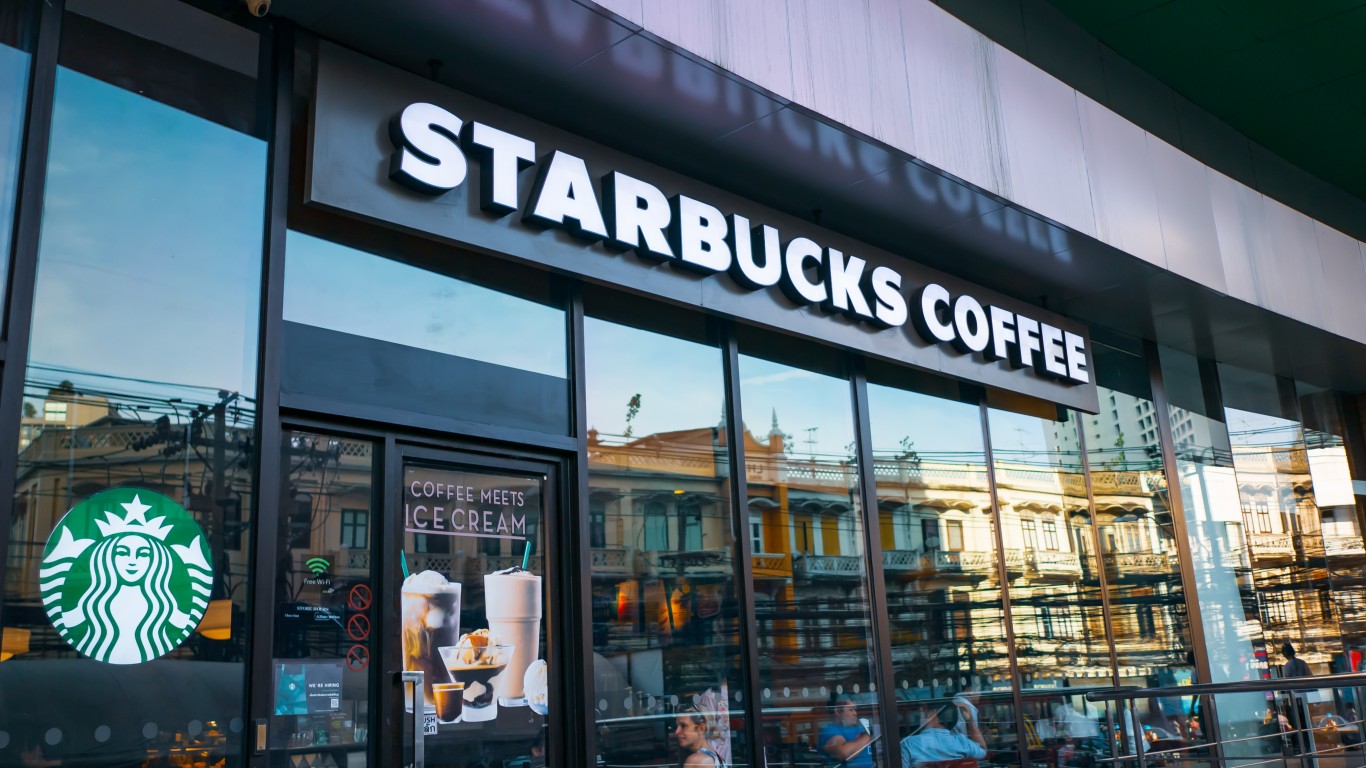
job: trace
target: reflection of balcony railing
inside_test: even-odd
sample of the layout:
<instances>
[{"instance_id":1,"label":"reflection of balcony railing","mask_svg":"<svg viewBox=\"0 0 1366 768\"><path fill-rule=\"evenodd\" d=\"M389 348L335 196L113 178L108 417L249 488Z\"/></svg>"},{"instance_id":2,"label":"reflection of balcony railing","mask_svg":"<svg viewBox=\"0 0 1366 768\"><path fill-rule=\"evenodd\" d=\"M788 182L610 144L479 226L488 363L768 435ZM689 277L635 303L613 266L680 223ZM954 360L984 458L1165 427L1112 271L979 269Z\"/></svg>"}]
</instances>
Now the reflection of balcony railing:
<instances>
[{"instance_id":1,"label":"reflection of balcony railing","mask_svg":"<svg viewBox=\"0 0 1366 768\"><path fill-rule=\"evenodd\" d=\"M625 575L631 573L632 561L632 550L624 548L592 548L591 553L591 567L594 574L609 575Z\"/></svg>"},{"instance_id":2,"label":"reflection of balcony railing","mask_svg":"<svg viewBox=\"0 0 1366 768\"><path fill-rule=\"evenodd\" d=\"M1079 556L1075 553L1059 551L1038 550L1026 553L1026 562L1035 573L1042 576L1075 576L1080 574L1080 563Z\"/></svg>"},{"instance_id":3,"label":"reflection of balcony railing","mask_svg":"<svg viewBox=\"0 0 1366 768\"><path fill-rule=\"evenodd\" d=\"M884 571L888 573L898 573L913 572L919 569L920 565L921 553L917 550L884 550L882 554Z\"/></svg>"},{"instance_id":4,"label":"reflection of balcony railing","mask_svg":"<svg viewBox=\"0 0 1366 768\"><path fill-rule=\"evenodd\" d=\"M1145 552L1141 553L1113 553L1112 557L1115 569L1122 575L1168 575L1174 573L1174 556L1167 553L1156 553Z\"/></svg>"},{"instance_id":5,"label":"reflection of balcony railing","mask_svg":"<svg viewBox=\"0 0 1366 768\"><path fill-rule=\"evenodd\" d=\"M789 578L792 574L791 560L789 554L763 553L753 553L752 558L752 573L757 578L767 577L772 578Z\"/></svg>"},{"instance_id":6,"label":"reflection of balcony railing","mask_svg":"<svg viewBox=\"0 0 1366 768\"><path fill-rule=\"evenodd\" d=\"M658 559L661 567L667 569L683 569L684 574L690 576L713 575L722 575L730 573L732 568L729 550L724 549L658 553Z\"/></svg>"},{"instance_id":7,"label":"reflection of balcony railing","mask_svg":"<svg viewBox=\"0 0 1366 768\"><path fill-rule=\"evenodd\" d=\"M923 554L920 558L922 571L943 575L953 575L957 574L986 576L994 573L996 566L995 558L991 552L971 551L962 552L938 551Z\"/></svg>"},{"instance_id":8,"label":"reflection of balcony railing","mask_svg":"<svg viewBox=\"0 0 1366 768\"><path fill-rule=\"evenodd\" d=\"M1363 536L1334 536L1324 535L1323 540L1325 554L1330 557L1341 557L1366 555L1366 548L1363 544Z\"/></svg>"},{"instance_id":9,"label":"reflection of balcony railing","mask_svg":"<svg viewBox=\"0 0 1366 768\"><path fill-rule=\"evenodd\" d=\"M1282 533L1254 533L1249 533L1248 537L1252 558L1256 560L1281 559L1293 559L1295 552L1293 538L1290 534Z\"/></svg>"},{"instance_id":10,"label":"reflection of balcony railing","mask_svg":"<svg viewBox=\"0 0 1366 768\"><path fill-rule=\"evenodd\" d=\"M794 574L812 577L818 576L825 577L841 577L858 578L862 576L861 558L853 556L800 554L794 561Z\"/></svg>"}]
</instances>

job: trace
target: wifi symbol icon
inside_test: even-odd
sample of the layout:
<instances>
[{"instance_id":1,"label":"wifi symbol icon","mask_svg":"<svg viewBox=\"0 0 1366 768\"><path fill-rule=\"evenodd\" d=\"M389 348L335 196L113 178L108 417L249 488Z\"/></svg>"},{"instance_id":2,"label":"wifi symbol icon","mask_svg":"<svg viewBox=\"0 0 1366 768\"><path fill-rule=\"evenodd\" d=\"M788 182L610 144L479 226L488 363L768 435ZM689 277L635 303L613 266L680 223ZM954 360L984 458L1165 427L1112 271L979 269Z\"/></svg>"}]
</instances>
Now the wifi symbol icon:
<instances>
[{"instance_id":1,"label":"wifi symbol icon","mask_svg":"<svg viewBox=\"0 0 1366 768\"><path fill-rule=\"evenodd\" d=\"M306 561L305 566L315 575L319 575L326 571L330 566L329 561L322 557L314 557Z\"/></svg>"}]
</instances>

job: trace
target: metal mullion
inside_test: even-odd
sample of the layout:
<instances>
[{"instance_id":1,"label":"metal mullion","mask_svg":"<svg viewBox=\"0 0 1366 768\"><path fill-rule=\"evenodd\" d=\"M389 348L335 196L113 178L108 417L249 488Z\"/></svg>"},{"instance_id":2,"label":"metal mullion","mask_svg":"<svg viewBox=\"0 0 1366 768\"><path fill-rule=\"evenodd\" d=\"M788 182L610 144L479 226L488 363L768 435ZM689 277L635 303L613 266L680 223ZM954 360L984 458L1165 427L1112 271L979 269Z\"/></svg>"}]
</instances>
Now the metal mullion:
<instances>
[{"instance_id":1,"label":"metal mullion","mask_svg":"<svg viewBox=\"0 0 1366 768\"><path fill-rule=\"evenodd\" d=\"M1191 646L1195 662L1198 681L1212 682L1211 670L1201 617L1198 590L1188 527L1185 512L1171 426L1170 404L1167 398L1157 345L1150 341L1144 341L1144 355L1148 371L1167 486L1167 502L1172 518L1176 541L1183 596L1187 612ZM1215 758L1222 758L1216 703L1212 695L1207 701L1209 708L1201 718L1202 732L1213 747Z\"/></svg>"},{"instance_id":2,"label":"metal mullion","mask_svg":"<svg viewBox=\"0 0 1366 768\"><path fill-rule=\"evenodd\" d=\"M377 497L380 522L374 527L378 537L373 550L379 556L372 558L371 580L376 584L372 624L383 629L373 635L375 641L371 664L379 668L373 677L371 699L378 702L378 712L371 715L377 720L378 734L369 747L370 754L375 756L375 765L404 766L402 726L405 704L401 687L394 678L403 670L402 641L396 628L401 626L401 591L403 579L399 562L404 548L403 517L399 502L402 484L403 458L394 433L385 436L375 469L381 480ZM414 728L422 729L420 707L414 705ZM414 691L414 701L421 701L421 693Z\"/></svg>"},{"instance_id":3,"label":"metal mullion","mask_svg":"<svg viewBox=\"0 0 1366 768\"><path fill-rule=\"evenodd\" d=\"M994 539L996 544L998 576L1004 615L1003 620L1006 637L1009 669L1011 677L1011 697L1015 715L1017 748L1021 766L1030 766L1025 738L1022 688L1022 677L1019 669L1015 637L1013 627L1013 614L1010 597L1000 504L994 469L993 449L989 424L989 409L984 397L979 403L980 424L982 432L989 493L991 498Z\"/></svg>"},{"instance_id":4,"label":"metal mullion","mask_svg":"<svg viewBox=\"0 0 1366 768\"><path fill-rule=\"evenodd\" d=\"M5 362L0 377L0 433L5 441L0 447L0 551L8 551L18 467L18 431L20 427L36 279L55 88L64 0L37 1L36 41L33 47L17 188L9 280L4 322ZM4 615L5 569L0 569L0 616Z\"/></svg>"},{"instance_id":5,"label":"metal mullion","mask_svg":"<svg viewBox=\"0 0 1366 768\"><path fill-rule=\"evenodd\" d=\"M589 504L588 437L584 310L581 284L567 281L568 298L567 329L569 340L570 382L573 406L573 434L576 439L576 454L571 496L574 502L565 512L572 512L574 519L560 527L562 551L577 553L578 558L563 558L566 564L578 562L577 574L570 574L567 568L562 581L565 587L560 596L568 643L561 648L561 658L578 662L560 664L561 674L556 676L560 686L558 701L567 702L570 695L580 696L577 706L567 706L565 711L579 713L578 722L571 724L566 717L562 737L551 746L551 765L595 765L598 753L596 725L592 701L584 699L585 694L593 690L591 669L593 648L592 621L592 567ZM557 747L563 751L557 760L553 750Z\"/></svg>"},{"instance_id":6,"label":"metal mullion","mask_svg":"<svg viewBox=\"0 0 1366 768\"><path fill-rule=\"evenodd\" d=\"M851 384L856 425L857 461L861 503L863 508L865 543L868 568L868 586L876 663L879 705L883 713L882 732L890 738L883 739L885 752L900 744L899 716L896 709L895 686L890 633L890 618L880 533L880 516L878 505L867 381L862 358L853 358Z\"/></svg>"},{"instance_id":7,"label":"metal mullion","mask_svg":"<svg viewBox=\"0 0 1366 768\"><path fill-rule=\"evenodd\" d=\"M737 343L732 322L719 320L726 404L728 460L730 464L732 517L738 524L739 555L735 570L735 588L741 611L739 626L744 657L743 706L747 711L745 727L750 753L750 765L763 766L767 763L762 737L762 707L758 694L762 685L759 672L758 627L753 576L753 539L749 516L746 460L743 442L744 433Z\"/></svg>"},{"instance_id":8,"label":"metal mullion","mask_svg":"<svg viewBox=\"0 0 1366 768\"><path fill-rule=\"evenodd\" d=\"M1118 674L1117 653L1110 601L1109 587L1098 528L1098 520L1086 439L1079 418L1075 425L1078 438L1079 451L1085 483L1092 541L1093 544L1101 594L1102 615L1112 675L1110 684L1118 685Z\"/></svg>"},{"instance_id":9,"label":"metal mullion","mask_svg":"<svg viewBox=\"0 0 1366 768\"><path fill-rule=\"evenodd\" d=\"M255 507L251 528L252 582L247 609L251 617L247 656L250 671L246 684L246 700L252 721L268 721L272 710L272 676L277 556L279 545L279 500L284 480L281 475L281 445L283 437L279 404L285 246L290 175L290 147L293 101L294 36L289 21L270 21L259 43L258 78L269 78L263 98L268 126L266 221L262 253L256 388L257 396L257 471L254 491ZM268 764L269 750L257 751L251 743L246 751L254 766Z\"/></svg>"}]
</instances>

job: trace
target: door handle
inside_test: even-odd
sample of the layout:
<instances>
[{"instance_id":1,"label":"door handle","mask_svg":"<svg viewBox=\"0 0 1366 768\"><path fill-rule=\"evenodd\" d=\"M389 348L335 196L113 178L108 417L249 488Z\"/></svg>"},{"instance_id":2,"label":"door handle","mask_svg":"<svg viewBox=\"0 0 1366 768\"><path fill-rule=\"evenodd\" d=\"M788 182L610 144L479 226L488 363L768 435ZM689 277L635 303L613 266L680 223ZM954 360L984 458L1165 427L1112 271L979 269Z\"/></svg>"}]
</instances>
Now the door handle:
<instances>
[{"instance_id":1,"label":"door handle","mask_svg":"<svg viewBox=\"0 0 1366 768\"><path fill-rule=\"evenodd\" d=\"M412 707L411 713L413 730L413 761L410 768L425 768L424 701L424 689L425 677L423 671L403 671L399 673L400 687L411 684L413 688L411 697Z\"/></svg>"}]
</instances>

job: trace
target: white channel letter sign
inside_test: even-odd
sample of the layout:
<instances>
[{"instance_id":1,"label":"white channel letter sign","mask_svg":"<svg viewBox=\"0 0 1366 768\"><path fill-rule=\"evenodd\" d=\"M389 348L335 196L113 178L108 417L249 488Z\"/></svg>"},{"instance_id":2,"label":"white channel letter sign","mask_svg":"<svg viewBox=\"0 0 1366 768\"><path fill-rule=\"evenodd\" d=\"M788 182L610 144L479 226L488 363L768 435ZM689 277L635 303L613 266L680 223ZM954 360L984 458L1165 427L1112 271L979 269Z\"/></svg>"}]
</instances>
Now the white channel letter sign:
<instances>
[{"instance_id":1,"label":"white channel letter sign","mask_svg":"<svg viewBox=\"0 0 1366 768\"><path fill-rule=\"evenodd\" d=\"M50 534L40 566L40 594L47 616L63 639L83 655L110 664L142 664L164 655L181 645L203 618L211 591L213 572L203 530L184 508L165 496L145 489L117 488L95 494L71 508Z\"/></svg>"},{"instance_id":2,"label":"white channel letter sign","mask_svg":"<svg viewBox=\"0 0 1366 768\"><path fill-rule=\"evenodd\" d=\"M727 214L704 201L680 194L670 197L650 183L613 170L602 177L600 200L585 160L561 150L548 151L538 159L535 142L483 123L468 121L432 103L411 103L390 121L389 134L395 150L390 163L389 179L414 191L434 197L461 185L467 177L467 154L482 162L480 206L495 217L517 212L519 171L536 165L537 173L521 218L527 226L561 228L582 239L702 275L726 273L735 284L750 291L777 286L793 303L820 307L881 329L900 327L909 322L928 344L944 344L987 361L1006 360L1014 369L1032 369L1038 376L1078 386L1091 382L1085 338L1028 315L983 303L966 293L956 296L937 283L909 287L898 269L887 266L870 267L865 260L800 236L787 239L773 226L757 225L739 214Z\"/></svg>"}]
</instances>

